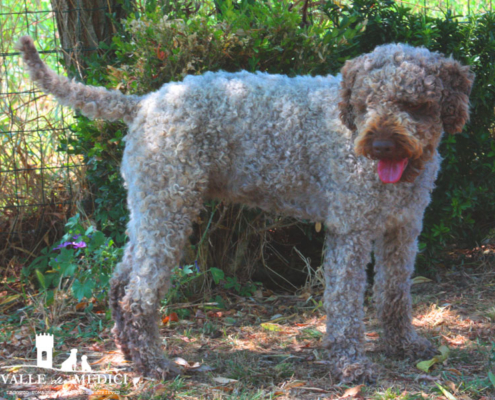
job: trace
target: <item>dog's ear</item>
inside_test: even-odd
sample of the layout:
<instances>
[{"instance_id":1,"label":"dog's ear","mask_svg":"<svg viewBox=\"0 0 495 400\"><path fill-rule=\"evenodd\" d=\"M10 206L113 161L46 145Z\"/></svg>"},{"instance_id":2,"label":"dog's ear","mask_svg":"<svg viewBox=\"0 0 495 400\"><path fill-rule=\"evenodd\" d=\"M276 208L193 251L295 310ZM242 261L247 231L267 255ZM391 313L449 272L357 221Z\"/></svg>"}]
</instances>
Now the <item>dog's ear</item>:
<instances>
[{"instance_id":1,"label":"dog's ear","mask_svg":"<svg viewBox=\"0 0 495 400\"><path fill-rule=\"evenodd\" d=\"M452 59L448 59L443 63L440 75L444 88L442 94L443 96L441 104L441 116L445 132L452 134L461 132L465 124L469 118L469 97L474 79L474 75L468 66L463 66L458 62Z\"/></svg>"},{"instance_id":2,"label":"dog's ear","mask_svg":"<svg viewBox=\"0 0 495 400\"><path fill-rule=\"evenodd\" d=\"M350 102L353 89L358 71L362 69L364 64L362 56L354 59L346 61L341 71L342 77L340 93L341 100L338 104L340 118L343 124L353 131L357 129L354 122L355 117L353 107Z\"/></svg>"}]
</instances>

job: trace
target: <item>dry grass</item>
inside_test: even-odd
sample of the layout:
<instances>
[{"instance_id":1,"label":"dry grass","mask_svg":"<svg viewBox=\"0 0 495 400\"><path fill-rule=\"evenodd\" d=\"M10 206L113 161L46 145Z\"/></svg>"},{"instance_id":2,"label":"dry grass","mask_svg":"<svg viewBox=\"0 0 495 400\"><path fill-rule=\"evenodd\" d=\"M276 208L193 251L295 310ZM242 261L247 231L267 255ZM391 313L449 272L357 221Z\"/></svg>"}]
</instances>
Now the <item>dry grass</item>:
<instances>
[{"instance_id":1,"label":"dry grass","mask_svg":"<svg viewBox=\"0 0 495 400\"><path fill-rule=\"evenodd\" d=\"M0 264L5 268L3 276L15 274L15 269L20 260L32 259L33 255L59 237L67 217L73 214L74 206L84 193L84 170L78 157L57 150L61 138L67 138L69 134L68 126L73 121L72 114L67 114L53 99L36 90L24 71L20 58L12 53L14 41L20 36L19 27L10 19L7 28L14 30L3 37L1 48L5 54L0 59L0 90L0 187ZM45 58L53 68L57 65L56 53ZM44 14L40 13L40 18L48 18Z\"/></svg>"}]
</instances>

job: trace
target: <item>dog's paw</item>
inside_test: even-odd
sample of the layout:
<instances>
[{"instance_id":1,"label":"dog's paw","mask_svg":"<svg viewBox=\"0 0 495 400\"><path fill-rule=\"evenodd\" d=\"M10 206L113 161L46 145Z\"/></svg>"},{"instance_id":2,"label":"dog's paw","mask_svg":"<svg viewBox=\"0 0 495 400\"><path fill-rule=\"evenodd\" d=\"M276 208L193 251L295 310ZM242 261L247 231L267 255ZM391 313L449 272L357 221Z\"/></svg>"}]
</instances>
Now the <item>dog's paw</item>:
<instances>
[{"instance_id":1,"label":"dog's paw","mask_svg":"<svg viewBox=\"0 0 495 400\"><path fill-rule=\"evenodd\" d=\"M178 366L173 362L165 358L156 360L152 363L146 366L147 367L145 371L136 368L136 372L141 373L146 376L159 380L172 380L179 376L182 372Z\"/></svg>"},{"instance_id":2,"label":"dog's paw","mask_svg":"<svg viewBox=\"0 0 495 400\"><path fill-rule=\"evenodd\" d=\"M372 383L376 381L377 375L377 369L375 364L374 364L365 357L354 357L343 356L339 357L330 357L330 362L331 366L330 371L332 378L336 381L343 383Z\"/></svg>"},{"instance_id":3,"label":"dog's paw","mask_svg":"<svg viewBox=\"0 0 495 400\"><path fill-rule=\"evenodd\" d=\"M436 347L429 341L425 338L420 336L415 333L412 338L405 339L401 340L387 341L386 346L386 352L390 355L402 358L409 358L413 360L424 359L429 359L440 353L439 352Z\"/></svg>"}]
</instances>

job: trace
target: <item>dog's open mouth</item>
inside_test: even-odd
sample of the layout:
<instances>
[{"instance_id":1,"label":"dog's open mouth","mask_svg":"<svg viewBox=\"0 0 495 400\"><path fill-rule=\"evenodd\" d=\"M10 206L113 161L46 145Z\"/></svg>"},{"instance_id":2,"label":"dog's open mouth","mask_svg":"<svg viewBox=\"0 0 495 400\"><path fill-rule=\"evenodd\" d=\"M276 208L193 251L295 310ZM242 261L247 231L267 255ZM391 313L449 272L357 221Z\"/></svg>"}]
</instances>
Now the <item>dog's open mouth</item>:
<instances>
[{"instance_id":1,"label":"dog's open mouth","mask_svg":"<svg viewBox=\"0 0 495 400\"><path fill-rule=\"evenodd\" d=\"M377 171L380 178L383 183L396 183L400 181L402 175L408 164L408 157L400 160L386 159L379 160Z\"/></svg>"}]
</instances>

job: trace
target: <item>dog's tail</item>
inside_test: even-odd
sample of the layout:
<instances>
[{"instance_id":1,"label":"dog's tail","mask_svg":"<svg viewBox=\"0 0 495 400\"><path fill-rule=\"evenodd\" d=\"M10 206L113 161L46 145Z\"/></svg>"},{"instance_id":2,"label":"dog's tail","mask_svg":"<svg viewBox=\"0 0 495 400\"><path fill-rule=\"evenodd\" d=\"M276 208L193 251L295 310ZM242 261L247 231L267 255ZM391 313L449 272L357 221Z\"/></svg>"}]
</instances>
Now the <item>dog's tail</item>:
<instances>
[{"instance_id":1,"label":"dog's tail","mask_svg":"<svg viewBox=\"0 0 495 400\"><path fill-rule=\"evenodd\" d=\"M110 121L114 121L122 119L127 123L131 123L135 116L140 97L129 95L125 95L116 90L109 90L103 87L88 86L58 75L53 71L48 68L46 64L42 61L31 37L27 36L22 36L16 45L16 49L22 53L23 59L27 66L32 80L45 92L54 95L61 104L80 110L82 114L92 119L101 118Z\"/></svg>"}]
</instances>

